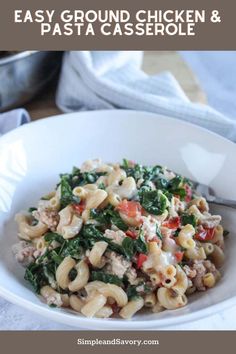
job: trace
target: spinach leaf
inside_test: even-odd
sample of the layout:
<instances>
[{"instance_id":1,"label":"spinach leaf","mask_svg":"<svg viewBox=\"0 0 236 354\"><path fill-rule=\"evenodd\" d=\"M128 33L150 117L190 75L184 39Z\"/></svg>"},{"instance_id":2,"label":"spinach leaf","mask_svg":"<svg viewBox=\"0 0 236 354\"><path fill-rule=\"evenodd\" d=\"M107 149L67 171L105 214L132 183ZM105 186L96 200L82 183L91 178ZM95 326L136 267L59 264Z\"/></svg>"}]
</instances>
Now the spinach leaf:
<instances>
[{"instance_id":1,"label":"spinach leaf","mask_svg":"<svg viewBox=\"0 0 236 354\"><path fill-rule=\"evenodd\" d=\"M63 257L58 254L55 250L52 250L50 253L50 257L54 262L54 263L58 265L63 261Z\"/></svg>"},{"instance_id":2,"label":"spinach leaf","mask_svg":"<svg viewBox=\"0 0 236 354\"><path fill-rule=\"evenodd\" d=\"M146 254L148 251L147 245L145 241L145 239L142 232L140 232L140 234L138 238L136 239L135 240L129 237L125 237L122 243L122 245L124 252L125 256L129 259L133 259L131 258L137 253L142 253Z\"/></svg>"},{"instance_id":3,"label":"spinach leaf","mask_svg":"<svg viewBox=\"0 0 236 354\"><path fill-rule=\"evenodd\" d=\"M181 221L182 225L185 225L190 224L194 227L196 227L197 223L197 220L195 216L194 215L186 214L187 213L181 215Z\"/></svg>"},{"instance_id":4,"label":"spinach leaf","mask_svg":"<svg viewBox=\"0 0 236 354\"><path fill-rule=\"evenodd\" d=\"M24 277L24 279L28 281L31 285L36 293L39 293L41 287L47 284L47 279L46 279L43 271L43 267L41 264L31 263L26 269Z\"/></svg>"},{"instance_id":5,"label":"spinach leaf","mask_svg":"<svg viewBox=\"0 0 236 354\"><path fill-rule=\"evenodd\" d=\"M163 238L163 237L160 230L158 225L156 225L156 234L161 241Z\"/></svg>"},{"instance_id":6,"label":"spinach leaf","mask_svg":"<svg viewBox=\"0 0 236 354\"><path fill-rule=\"evenodd\" d=\"M101 281L105 283L115 284L119 286L123 286L122 278L121 280L118 276L111 274L104 273L103 271L92 271L91 274L91 280L94 281Z\"/></svg>"},{"instance_id":7,"label":"spinach leaf","mask_svg":"<svg viewBox=\"0 0 236 354\"><path fill-rule=\"evenodd\" d=\"M133 255L134 257L135 251L135 241L129 237L125 237L123 241L122 242L122 246L124 250L125 255L128 259L132 259Z\"/></svg>"},{"instance_id":8,"label":"spinach leaf","mask_svg":"<svg viewBox=\"0 0 236 354\"><path fill-rule=\"evenodd\" d=\"M143 191L139 192L139 194L140 202L144 209L151 214L157 215L161 215L165 210L167 207L168 198L159 190L152 190L150 191Z\"/></svg>"},{"instance_id":9,"label":"spinach leaf","mask_svg":"<svg viewBox=\"0 0 236 354\"><path fill-rule=\"evenodd\" d=\"M139 296L137 290L136 291L137 286L135 285L128 285L127 290L126 288L126 292L128 299L129 300L137 298Z\"/></svg>"},{"instance_id":10,"label":"spinach leaf","mask_svg":"<svg viewBox=\"0 0 236 354\"><path fill-rule=\"evenodd\" d=\"M114 208L110 206L108 206L108 207L102 210L95 209L91 209L90 212L90 217L98 222L103 229L110 228L113 223L116 226L121 230L125 231L129 228L128 227L123 221L120 216L118 212L114 210Z\"/></svg>"},{"instance_id":11,"label":"spinach leaf","mask_svg":"<svg viewBox=\"0 0 236 354\"><path fill-rule=\"evenodd\" d=\"M91 218L97 221L100 225L104 226L104 228L108 228L106 227L109 226L110 222L110 216L106 209L102 210L95 209L91 209L90 212L90 218Z\"/></svg>"},{"instance_id":12,"label":"spinach leaf","mask_svg":"<svg viewBox=\"0 0 236 354\"><path fill-rule=\"evenodd\" d=\"M138 297L142 294L146 294L151 292L151 288L145 283L136 285L128 285L127 289L126 290L127 295L129 300L134 299ZM142 286L143 284L143 291L140 291L138 288Z\"/></svg>"},{"instance_id":13,"label":"spinach leaf","mask_svg":"<svg viewBox=\"0 0 236 354\"><path fill-rule=\"evenodd\" d=\"M124 256L124 252L123 247L113 242L112 241L112 240L104 236L102 232L97 229L94 225L85 225L82 231L83 241L87 242L88 247L86 248L91 248L94 243L98 241L104 241L108 243L108 249L109 249L120 254L123 254Z\"/></svg>"},{"instance_id":14,"label":"spinach leaf","mask_svg":"<svg viewBox=\"0 0 236 354\"><path fill-rule=\"evenodd\" d=\"M55 241L61 244L64 242L64 238L60 235L57 233L53 232L50 232L46 233L44 237L45 241L50 243L50 244L54 241Z\"/></svg>"},{"instance_id":15,"label":"spinach leaf","mask_svg":"<svg viewBox=\"0 0 236 354\"><path fill-rule=\"evenodd\" d=\"M171 193L175 195L179 195L181 199L182 200L186 195L186 191L184 187L183 186L185 182L185 178L179 175L176 175L174 178L169 181L168 190Z\"/></svg>"},{"instance_id":16,"label":"spinach leaf","mask_svg":"<svg viewBox=\"0 0 236 354\"><path fill-rule=\"evenodd\" d=\"M70 256L75 259L80 259L82 255L81 239L80 236L77 237L70 240L67 240L60 255L63 257Z\"/></svg>"},{"instance_id":17,"label":"spinach leaf","mask_svg":"<svg viewBox=\"0 0 236 354\"><path fill-rule=\"evenodd\" d=\"M129 228L128 227L121 218L118 212L117 212L113 210L114 211L110 212L111 218L111 223L113 224L119 229L123 231L125 231Z\"/></svg>"},{"instance_id":18,"label":"spinach leaf","mask_svg":"<svg viewBox=\"0 0 236 354\"><path fill-rule=\"evenodd\" d=\"M60 182L61 188L61 208L63 208L72 203L80 203L80 198L73 195L72 190L72 188L67 177L64 174L61 178L61 184Z\"/></svg>"},{"instance_id":19,"label":"spinach leaf","mask_svg":"<svg viewBox=\"0 0 236 354\"><path fill-rule=\"evenodd\" d=\"M37 209L36 207L30 207L29 209L28 207L28 212L31 213L34 211L38 210Z\"/></svg>"},{"instance_id":20,"label":"spinach leaf","mask_svg":"<svg viewBox=\"0 0 236 354\"><path fill-rule=\"evenodd\" d=\"M139 253L142 253L147 254L148 250L147 244L146 244L144 236L142 231L141 231L138 238L135 240L134 241L135 246L134 246L136 251Z\"/></svg>"}]
</instances>

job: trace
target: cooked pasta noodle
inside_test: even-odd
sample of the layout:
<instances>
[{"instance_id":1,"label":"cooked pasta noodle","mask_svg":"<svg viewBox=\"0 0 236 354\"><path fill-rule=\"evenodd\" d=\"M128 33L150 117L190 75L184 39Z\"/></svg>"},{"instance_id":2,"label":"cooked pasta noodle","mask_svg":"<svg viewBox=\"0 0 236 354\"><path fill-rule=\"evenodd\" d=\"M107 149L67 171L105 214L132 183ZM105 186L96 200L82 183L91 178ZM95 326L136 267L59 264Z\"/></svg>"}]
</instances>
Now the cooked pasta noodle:
<instances>
[{"instance_id":1,"label":"cooked pasta noodle","mask_svg":"<svg viewBox=\"0 0 236 354\"><path fill-rule=\"evenodd\" d=\"M219 269L224 261L224 232L219 215L211 215L206 199L196 194L192 187L191 181L161 166L143 166L130 161L124 160L122 164L106 164L99 159L84 161L80 169L75 167L72 172L60 175L60 180L55 189L39 201L36 208L30 208L28 212L16 215L20 238L25 240L12 247L16 258L26 268L25 277L48 305L68 307L84 316L104 319L115 316L128 320L138 312L149 311L158 316L159 311L176 309L187 305L189 295L197 291L204 291L216 286L221 276Z\"/></svg>"}]
</instances>

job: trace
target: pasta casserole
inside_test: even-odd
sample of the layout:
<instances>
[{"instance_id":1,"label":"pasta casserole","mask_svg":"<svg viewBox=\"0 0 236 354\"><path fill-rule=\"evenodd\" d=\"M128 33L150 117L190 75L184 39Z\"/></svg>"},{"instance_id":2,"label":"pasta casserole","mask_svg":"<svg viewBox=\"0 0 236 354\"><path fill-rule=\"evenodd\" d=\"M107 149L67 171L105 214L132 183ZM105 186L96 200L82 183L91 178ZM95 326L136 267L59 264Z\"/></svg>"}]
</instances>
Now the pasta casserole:
<instances>
[{"instance_id":1,"label":"pasta casserole","mask_svg":"<svg viewBox=\"0 0 236 354\"><path fill-rule=\"evenodd\" d=\"M220 277L219 269L224 262L224 237L226 233L221 226L221 216L210 214L208 204L204 198L196 194L189 180L162 166L144 166L125 159L121 164L104 163L99 159L85 161L80 168L74 168L70 174L62 174L55 190L40 199L36 207L29 208L28 212L17 214L15 219L18 224L20 242L13 246L13 252L16 258L25 268L25 278L46 303L53 307L67 307L88 317L106 318L113 316L119 316L124 319L129 319L138 311L146 309L153 312L159 312L166 309L171 310L186 306L189 295L197 291L204 291L215 286Z\"/></svg>"}]
</instances>

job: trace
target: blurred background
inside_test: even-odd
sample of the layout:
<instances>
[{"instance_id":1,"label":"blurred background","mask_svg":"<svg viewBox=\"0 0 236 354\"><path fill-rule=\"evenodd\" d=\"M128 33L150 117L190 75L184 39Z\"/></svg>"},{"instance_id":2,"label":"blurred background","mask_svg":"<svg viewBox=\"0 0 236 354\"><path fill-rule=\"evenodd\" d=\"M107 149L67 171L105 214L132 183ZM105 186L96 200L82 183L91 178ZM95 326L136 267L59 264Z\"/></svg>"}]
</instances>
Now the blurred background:
<instances>
[{"instance_id":1,"label":"blurred background","mask_svg":"<svg viewBox=\"0 0 236 354\"><path fill-rule=\"evenodd\" d=\"M147 74L154 75L164 71L170 71L179 83L185 93L190 99L193 102L208 104L227 116L234 118L236 107L236 100L234 99L236 92L236 52L199 52L154 51L144 52L142 68ZM14 52L8 52L0 51L0 111L2 112L14 107L24 107L29 113L32 120L60 113L55 103L55 94L62 60L63 52L36 51Z\"/></svg>"}]
</instances>

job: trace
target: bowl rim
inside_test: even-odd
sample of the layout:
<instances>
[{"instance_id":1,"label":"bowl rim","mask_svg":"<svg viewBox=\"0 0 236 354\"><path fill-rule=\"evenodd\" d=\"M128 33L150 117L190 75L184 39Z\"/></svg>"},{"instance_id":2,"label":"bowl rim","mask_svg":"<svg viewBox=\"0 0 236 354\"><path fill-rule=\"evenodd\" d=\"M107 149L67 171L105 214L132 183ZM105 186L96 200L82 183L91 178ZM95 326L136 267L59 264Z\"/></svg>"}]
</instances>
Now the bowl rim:
<instances>
[{"instance_id":1,"label":"bowl rim","mask_svg":"<svg viewBox=\"0 0 236 354\"><path fill-rule=\"evenodd\" d=\"M36 50L31 50L33 51L28 50L26 51L22 51L18 53L8 55L8 56L1 58L0 59L0 66L3 65L8 64L13 62L24 58L37 53L40 51Z\"/></svg>"},{"instance_id":2,"label":"bowl rim","mask_svg":"<svg viewBox=\"0 0 236 354\"><path fill-rule=\"evenodd\" d=\"M70 313L55 311L47 307L25 299L10 291L1 286L0 287L0 295L7 300L13 303L52 320L81 329L102 329L110 330L119 329L141 330L150 329L164 329L172 326L184 324L195 321L200 319L209 317L215 314L219 311L222 311L236 305L236 296L224 300L192 313L190 312L185 314L163 319L156 318L149 321L141 319L137 319L129 321L125 321L120 319L102 319L79 317ZM30 125L26 124L15 129L0 137L0 144L11 135L20 130L29 129L32 123L35 125L40 124L44 124L43 120L53 121L64 119L64 115L66 115L74 118L81 113L82 115L85 114L107 113L116 111L117 114L131 113L140 114L146 114L158 118L167 119L169 122L174 121L187 126L191 127L215 137L235 148L236 144L228 139L216 133L195 124L172 117L166 116L151 112L123 109L110 109L108 110L100 110L64 113L53 116L46 117L32 122Z\"/></svg>"}]
</instances>

